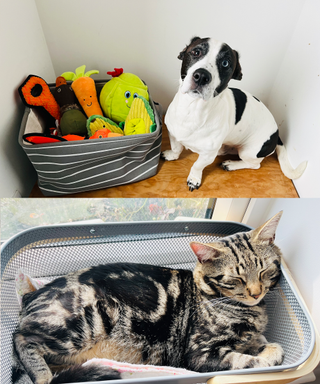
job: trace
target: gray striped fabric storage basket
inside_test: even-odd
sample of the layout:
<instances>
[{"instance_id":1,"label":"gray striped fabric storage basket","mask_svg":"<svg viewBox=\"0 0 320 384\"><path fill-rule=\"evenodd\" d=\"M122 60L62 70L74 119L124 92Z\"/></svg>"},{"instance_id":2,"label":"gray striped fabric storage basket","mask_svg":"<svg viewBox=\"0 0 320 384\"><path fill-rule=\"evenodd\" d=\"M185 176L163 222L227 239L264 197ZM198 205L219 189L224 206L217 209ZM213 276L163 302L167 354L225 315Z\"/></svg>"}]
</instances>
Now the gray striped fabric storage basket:
<instances>
[{"instance_id":1,"label":"gray striped fabric storage basket","mask_svg":"<svg viewBox=\"0 0 320 384\"><path fill-rule=\"evenodd\" d=\"M68 141L45 144L39 144L33 145L25 142L22 137L25 133L42 132L44 123L34 109L26 108L21 125L19 137L19 143L29 158L37 173L39 187L45 196L56 196L106 188L136 182L154 176L157 171L160 155L162 136L161 118L155 104L150 96L150 104L154 112L157 129L152 133L119 137L77 141ZM105 82L95 82L98 94L105 83Z\"/></svg>"},{"instance_id":2,"label":"gray striped fabric storage basket","mask_svg":"<svg viewBox=\"0 0 320 384\"><path fill-rule=\"evenodd\" d=\"M11 365L12 335L18 323L19 305L15 289L15 278L18 270L38 279L43 278L50 280L79 269L101 264L123 262L131 262L156 265L193 270L195 265L195 257L189 245L190 241L212 242L223 236L252 229L243 224L234 222L172 221L160 222L149 222L112 223L47 226L38 227L22 232L6 242L1 248L1 281L0 290L1 298L0 307L1 321L0 334L1 338L0 375L1 384L11 384ZM283 363L279 366L246 369L171 376L161 376L138 379L112 380L107 383L142 383L191 384L202 383L215 376L222 375L236 375L294 370L307 361L315 346L315 331L310 317L285 268L282 265L282 275L277 289L267 294L265 298L269 320L265 335L268 341L280 343L284 349L285 355Z\"/></svg>"}]
</instances>

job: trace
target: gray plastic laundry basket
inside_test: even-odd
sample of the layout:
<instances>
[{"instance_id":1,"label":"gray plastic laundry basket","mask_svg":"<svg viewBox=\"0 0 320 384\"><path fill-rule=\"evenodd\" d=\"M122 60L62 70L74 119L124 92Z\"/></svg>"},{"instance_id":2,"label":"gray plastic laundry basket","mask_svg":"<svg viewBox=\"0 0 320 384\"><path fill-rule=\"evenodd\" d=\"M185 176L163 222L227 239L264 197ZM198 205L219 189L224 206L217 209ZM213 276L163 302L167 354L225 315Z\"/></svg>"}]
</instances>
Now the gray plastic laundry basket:
<instances>
[{"instance_id":1,"label":"gray plastic laundry basket","mask_svg":"<svg viewBox=\"0 0 320 384\"><path fill-rule=\"evenodd\" d=\"M150 96L149 102L153 110L157 129L151 133L119 137L89 140L60 142L34 145L26 143L23 139L24 133L34 133L34 126L39 133L43 131L44 123L36 111L26 108L21 124L19 136L19 143L29 158L37 173L39 188L45 196L56 196L106 188L136 182L154 176L157 172L161 149L162 133L160 109ZM96 82L98 95L106 81Z\"/></svg>"},{"instance_id":2,"label":"gray plastic laundry basket","mask_svg":"<svg viewBox=\"0 0 320 384\"><path fill-rule=\"evenodd\" d=\"M15 291L15 277L17 270L21 269L32 277L42 277L53 278L81 268L111 262L133 262L153 264L177 268L194 269L195 257L189 246L190 241L211 242L223 236L250 229L247 225L231 222L197 222L166 221L168 222L147 222L113 223L89 225L66 225L39 227L22 232L2 245L1 263L1 384L11 383L11 360L12 334L18 322L19 306ZM282 370L294 369L308 359L315 344L315 335L312 322L284 269L277 291L267 293L266 299L269 322L265 335L269 342L279 342L285 351L285 358L282 366L254 369L208 373L192 375L123 380L123 383L153 382L180 383L200 383L220 374L241 374L271 372ZM111 383L118 381L107 381Z\"/></svg>"}]
</instances>

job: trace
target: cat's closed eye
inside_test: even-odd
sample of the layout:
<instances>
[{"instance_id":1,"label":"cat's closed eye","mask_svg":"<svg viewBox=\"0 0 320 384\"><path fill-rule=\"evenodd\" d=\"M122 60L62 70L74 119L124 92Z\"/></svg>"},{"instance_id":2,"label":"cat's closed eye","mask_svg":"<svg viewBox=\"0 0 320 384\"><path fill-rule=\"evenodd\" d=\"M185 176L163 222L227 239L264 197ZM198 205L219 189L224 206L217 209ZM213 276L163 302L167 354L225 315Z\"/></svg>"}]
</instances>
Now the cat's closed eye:
<instances>
[{"instance_id":1,"label":"cat's closed eye","mask_svg":"<svg viewBox=\"0 0 320 384\"><path fill-rule=\"evenodd\" d=\"M279 268L274 264L273 264L267 268L259 273L259 280L262 281L267 281L275 279L278 279L279 275Z\"/></svg>"},{"instance_id":2,"label":"cat's closed eye","mask_svg":"<svg viewBox=\"0 0 320 384\"><path fill-rule=\"evenodd\" d=\"M218 275L220 276L213 277L213 279L217 285L223 288L229 289L233 289L241 285L246 284L244 280L240 276L234 277L236 276L228 276Z\"/></svg>"}]
</instances>

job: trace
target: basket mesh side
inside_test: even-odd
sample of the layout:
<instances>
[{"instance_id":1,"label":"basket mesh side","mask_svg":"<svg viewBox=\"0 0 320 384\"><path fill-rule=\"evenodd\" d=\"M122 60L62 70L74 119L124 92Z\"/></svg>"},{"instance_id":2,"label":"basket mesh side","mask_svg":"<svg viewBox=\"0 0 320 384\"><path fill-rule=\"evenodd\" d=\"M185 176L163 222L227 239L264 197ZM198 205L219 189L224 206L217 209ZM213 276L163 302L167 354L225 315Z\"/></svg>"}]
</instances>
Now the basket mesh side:
<instances>
[{"instance_id":1,"label":"basket mesh side","mask_svg":"<svg viewBox=\"0 0 320 384\"><path fill-rule=\"evenodd\" d=\"M1 313L1 384L11 383L11 362L12 334L17 324L19 308L15 292L14 276L19 268L33 277L56 277L72 271L103 263L116 262L131 262L152 264L193 270L195 263L195 257L189 246L190 241L212 242L219 237L249 229L245 226L234 223L204 223L200 222L188 223L168 222L166 223L141 223L114 225L51 227L38 228L34 230L25 232L15 238L4 247L2 252ZM269 324L267 329L266 336L269 341L278 342L282 345L285 351L285 358L284 365L293 364L301 358L309 348L311 340L311 332L309 322L284 277L282 277L279 288L266 296L269 318Z\"/></svg>"},{"instance_id":2,"label":"basket mesh side","mask_svg":"<svg viewBox=\"0 0 320 384\"><path fill-rule=\"evenodd\" d=\"M312 336L311 329L306 316L284 276L282 275L279 285L275 290L271 292L266 296L266 300L268 316L269 321L265 335L268 341L273 342L278 342L283 348L285 352L285 357L283 365L290 365L300 360L307 352L312 340Z\"/></svg>"}]
</instances>

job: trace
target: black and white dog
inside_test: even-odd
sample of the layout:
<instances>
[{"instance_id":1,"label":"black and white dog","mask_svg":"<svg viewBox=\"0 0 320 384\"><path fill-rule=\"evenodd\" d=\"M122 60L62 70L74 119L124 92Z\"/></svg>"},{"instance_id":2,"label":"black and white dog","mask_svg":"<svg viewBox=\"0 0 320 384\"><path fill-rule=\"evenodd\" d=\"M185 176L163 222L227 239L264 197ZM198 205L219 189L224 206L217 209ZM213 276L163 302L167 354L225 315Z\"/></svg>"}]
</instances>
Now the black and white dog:
<instances>
[{"instance_id":1,"label":"black and white dog","mask_svg":"<svg viewBox=\"0 0 320 384\"><path fill-rule=\"evenodd\" d=\"M199 154L198 160L193 164L187 180L190 191L200 187L203 169L214 161L217 155L221 155L229 153L237 153L241 160L233 161L229 160L222 163L222 167L229 171L247 168L258 169L263 158L270 155L276 150L282 171L288 178L295 179L301 176L306 166L306 162L300 164L297 169L293 169L288 161L286 151L280 139L277 125L272 115L265 105L256 98L245 91L233 88L228 88L228 84L231 79L241 80L242 74L238 53L226 44L212 39L195 37L185 49L177 57L182 60L180 87L168 109L165 118L165 122L169 132L171 149L163 152L162 157L168 161L178 159L184 147Z\"/></svg>"}]
</instances>

